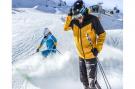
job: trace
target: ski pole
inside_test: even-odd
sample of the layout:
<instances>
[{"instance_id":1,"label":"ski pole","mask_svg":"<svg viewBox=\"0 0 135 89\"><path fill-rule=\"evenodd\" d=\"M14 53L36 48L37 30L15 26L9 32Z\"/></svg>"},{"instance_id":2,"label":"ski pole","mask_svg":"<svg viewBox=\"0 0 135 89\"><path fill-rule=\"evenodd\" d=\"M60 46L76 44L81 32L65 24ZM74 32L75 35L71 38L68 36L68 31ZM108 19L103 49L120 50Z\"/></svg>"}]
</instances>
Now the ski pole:
<instances>
[{"instance_id":1,"label":"ski pole","mask_svg":"<svg viewBox=\"0 0 135 89\"><path fill-rule=\"evenodd\" d=\"M98 58L99 57L96 57L97 61L99 67L104 80L106 85L107 89L110 88L111 89L110 83L109 82L107 78L103 68ZM86 36L93 50L93 45L91 40L88 34L86 34Z\"/></svg>"},{"instance_id":2,"label":"ski pole","mask_svg":"<svg viewBox=\"0 0 135 89\"><path fill-rule=\"evenodd\" d=\"M107 89L111 89L111 85L110 85L105 73L103 68L100 62L99 63L99 59L97 57L98 63L98 65L102 74L103 77L106 85L107 87ZM107 85L108 83L108 87Z\"/></svg>"},{"instance_id":3,"label":"ski pole","mask_svg":"<svg viewBox=\"0 0 135 89\"><path fill-rule=\"evenodd\" d=\"M56 50L59 54L63 55L57 48Z\"/></svg>"}]
</instances>

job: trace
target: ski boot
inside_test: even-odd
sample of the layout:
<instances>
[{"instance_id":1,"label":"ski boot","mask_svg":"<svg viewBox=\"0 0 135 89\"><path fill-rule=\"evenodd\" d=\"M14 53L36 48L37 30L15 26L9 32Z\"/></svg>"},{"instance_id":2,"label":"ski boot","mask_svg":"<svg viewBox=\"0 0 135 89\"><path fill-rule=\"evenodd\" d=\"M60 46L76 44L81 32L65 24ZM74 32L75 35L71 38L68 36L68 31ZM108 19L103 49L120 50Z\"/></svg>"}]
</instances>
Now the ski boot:
<instances>
[{"instance_id":1,"label":"ski boot","mask_svg":"<svg viewBox=\"0 0 135 89\"><path fill-rule=\"evenodd\" d=\"M85 89L90 89L89 84L83 84L84 88Z\"/></svg>"},{"instance_id":2,"label":"ski boot","mask_svg":"<svg viewBox=\"0 0 135 89\"><path fill-rule=\"evenodd\" d=\"M90 89L88 85L87 87L84 87L84 89Z\"/></svg>"},{"instance_id":3,"label":"ski boot","mask_svg":"<svg viewBox=\"0 0 135 89\"><path fill-rule=\"evenodd\" d=\"M94 87L92 88L88 88L91 89L98 89Z\"/></svg>"},{"instance_id":4,"label":"ski boot","mask_svg":"<svg viewBox=\"0 0 135 89\"><path fill-rule=\"evenodd\" d=\"M84 89L98 89L94 87L92 87L90 88L89 86L84 86Z\"/></svg>"}]
</instances>

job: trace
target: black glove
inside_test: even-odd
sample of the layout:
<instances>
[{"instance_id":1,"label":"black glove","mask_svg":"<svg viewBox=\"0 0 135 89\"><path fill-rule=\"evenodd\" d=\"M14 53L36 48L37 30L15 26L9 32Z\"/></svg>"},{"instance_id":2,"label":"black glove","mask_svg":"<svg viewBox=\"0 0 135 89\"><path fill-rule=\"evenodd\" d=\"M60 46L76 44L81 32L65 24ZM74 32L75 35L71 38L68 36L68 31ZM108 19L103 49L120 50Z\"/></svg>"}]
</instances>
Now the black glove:
<instances>
[{"instance_id":1,"label":"black glove","mask_svg":"<svg viewBox=\"0 0 135 89\"><path fill-rule=\"evenodd\" d=\"M39 49L37 49L36 52L39 52Z\"/></svg>"},{"instance_id":2,"label":"black glove","mask_svg":"<svg viewBox=\"0 0 135 89\"><path fill-rule=\"evenodd\" d=\"M68 13L69 16L72 16L73 15L72 10L72 9L71 7Z\"/></svg>"},{"instance_id":3,"label":"black glove","mask_svg":"<svg viewBox=\"0 0 135 89\"><path fill-rule=\"evenodd\" d=\"M97 48L93 48L91 51L95 57L98 55L98 51Z\"/></svg>"}]
</instances>

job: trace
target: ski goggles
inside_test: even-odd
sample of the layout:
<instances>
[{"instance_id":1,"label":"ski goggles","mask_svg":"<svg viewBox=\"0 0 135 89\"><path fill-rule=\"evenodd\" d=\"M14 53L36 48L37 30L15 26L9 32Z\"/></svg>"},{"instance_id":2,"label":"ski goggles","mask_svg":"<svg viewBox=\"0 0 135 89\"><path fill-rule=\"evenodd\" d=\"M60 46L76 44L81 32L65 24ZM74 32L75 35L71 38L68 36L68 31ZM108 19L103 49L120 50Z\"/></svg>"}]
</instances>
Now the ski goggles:
<instances>
[{"instance_id":1,"label":"ski goggles","mask_svg":"<svg viewBox=\"0 0 135 89\"><path fill-rule=\"evenodd\" d=\"M72 19L81 19L83 15L80 13L81 14L74 15L73 14Z\"/></svg>"},{"instance_id":2,"label":"ski goggles","mask_svg":"<svg viewBox=\"0 0 135 89\"><path fill-rule=\"evenodd\" d=\"M75 19L79 19L83 16L86 11L86 8L84 6L78 13L78 14L72 16L74 20Z\"/></svg>"},{"instance_id":3,"label":"ski goggles","mask_svg":"<svg viewBox=\"0 0 135 89\"><path fill-rule=\"evenodd\" d=\"M83 6L83 7L80 11L81 14L84 14L86 10L86 7Z\"/></svg>"}]
</instances>

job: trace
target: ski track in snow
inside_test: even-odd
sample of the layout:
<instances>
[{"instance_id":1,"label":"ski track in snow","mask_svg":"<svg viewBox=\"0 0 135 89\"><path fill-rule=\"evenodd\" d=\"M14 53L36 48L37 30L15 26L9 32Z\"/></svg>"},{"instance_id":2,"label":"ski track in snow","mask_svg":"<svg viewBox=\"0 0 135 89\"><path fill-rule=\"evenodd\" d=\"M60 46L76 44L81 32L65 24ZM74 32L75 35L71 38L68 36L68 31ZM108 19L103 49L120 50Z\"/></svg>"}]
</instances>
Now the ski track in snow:
<instances>
[{"instance_id":1,"label":"ski track in snow","mask_svg":"<svg viewBox=\"0 0 135 89\"><path fill-rule=\"evenodd\" d=\"M42 12L34 9L26 8L20 8L15 10L14 9L13 20L13 44L13 53L12 57L13 61L13 89L66 89L83 89L83 87L79 79L78 58L75 47L73 39L72 31L65 32L63 29L63 18L66 16L63 14L54 14ZM122 30L118 28L117 30L106 30L107 34L107 36L105 44L103 48L103 51L100 53L99 58L107 75L108 79L112 86L112 89L123 89L122 86L122 61L122 50L123 45L122 36L123 32ZM36 50L43 36L43 28L45 27L49 27L58 40L58 49L64 54L62 55L57 54L56 56L43 60L42 56L38 53L31 56ZM105 89L104 83L101 75L99 72L99 78L101 86ZM19 72L15 69L18 69L24 73L24 76ZM115 23L113 26L119 27L118 24ZM29 78L31 79L27 79L26 76ZM42 50L45 49L44 47Z\"/></svg>"}]
</instances>

